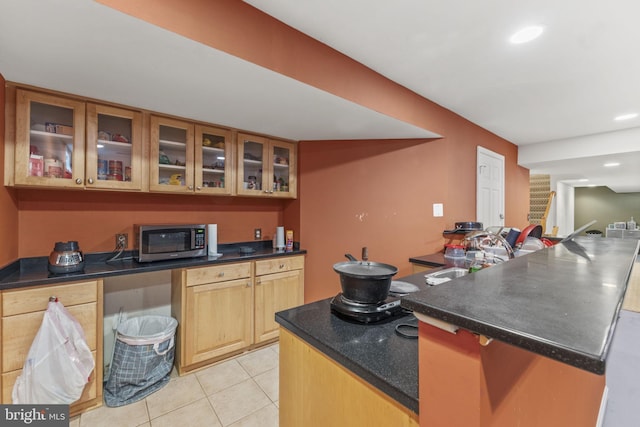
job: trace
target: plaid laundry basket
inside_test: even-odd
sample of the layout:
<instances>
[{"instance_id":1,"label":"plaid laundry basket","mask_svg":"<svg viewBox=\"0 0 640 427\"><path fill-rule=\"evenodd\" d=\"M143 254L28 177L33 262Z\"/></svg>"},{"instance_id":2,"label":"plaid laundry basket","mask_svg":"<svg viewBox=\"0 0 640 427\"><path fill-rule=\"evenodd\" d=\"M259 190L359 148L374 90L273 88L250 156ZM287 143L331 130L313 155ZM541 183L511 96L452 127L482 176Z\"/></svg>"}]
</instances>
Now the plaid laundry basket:
<instances>
[{"instance_id":1,"label":"plaid laundry basket","mask_svg":"<svg viewBox=\"0 0 640 427\"><path fill-rule=\"evenodd\" d=\"M161 388L168 383L173 364L175 348L174 344L176 327L178 323L176 319L166 316L147 315L128 319L118 326L113 358L108 376L104 388L104 400L106 405L110 407L117 407L136 402Z\"/></svg>"}]
</instances>

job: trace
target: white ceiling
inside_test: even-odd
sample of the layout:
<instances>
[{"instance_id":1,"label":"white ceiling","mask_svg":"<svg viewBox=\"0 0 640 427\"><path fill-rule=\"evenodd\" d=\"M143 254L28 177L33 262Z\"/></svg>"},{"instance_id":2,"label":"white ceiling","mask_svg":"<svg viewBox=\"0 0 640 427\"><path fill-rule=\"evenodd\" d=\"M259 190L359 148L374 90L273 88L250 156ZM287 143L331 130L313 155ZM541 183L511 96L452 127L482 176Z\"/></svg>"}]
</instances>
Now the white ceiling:
<instances>
[{"instance_id":1,"label":"white ceiling","mask_svg":"<svg viewBox=\"0 0 640 427\"><path fill-rule=\"evenodd\" d=\"M568 179L588 178L590 184L607 185L620 191L640 191L640 142L634 128L640 128L640 118L619 124L611 119L618 114L640 110L640 56L635 51L640 35L640 2L629 0L606 2L591 0L540 0L526 4L505 0L447 2L430 0L246 0L250 4L342 52L378 72L520 146L519 163L539 173L560 173L566 164ZM291 139L427 138L436 135L133 18L89 0L0 0L0 73L8 80ZM511 46L505 41L513 31L528 23L540 23L547 27L541 38L527 45ZM604 170L597 164L615 156L626 165L634 161L636 167ZM593 150L586 154L577 149L588 134ZM615 153L610 150L612 134L617 142ZM539 161L543 146L549 161Z\"/></svg>"},{"instance_id":2,"label":"white ceiling","mask_svg":"<svg viewBox=\"0 0 640 427\"><path fill-rule=\"evenodd\" d=\"M467 1L417 0L244 0L270 15L347 55L389 78L520 146L519 163L537 173L553 173L580 185L607 185L618 191L640 191L640 139L630 139L615 151L608 151L609 133L640 126L640 116L628 122L614 122L613 117L630 112L640 113L640 55L636 53L640 39L640 2L633 0L606 2L599 0L541 0L522 2L510 0ZM545 30L540 38L528 44L512 45L507 40L517 29L534 24L543 25ZM575 146L582 136L599 134L600 153L587 156L578 151L568 152L562 146ZM530 161L528 144L549 142L549 162ZM616 160L622 163L620 168L603 168L602 163ZM580 178L590 181L577 183Z\"/></svg>"}]
</instances>

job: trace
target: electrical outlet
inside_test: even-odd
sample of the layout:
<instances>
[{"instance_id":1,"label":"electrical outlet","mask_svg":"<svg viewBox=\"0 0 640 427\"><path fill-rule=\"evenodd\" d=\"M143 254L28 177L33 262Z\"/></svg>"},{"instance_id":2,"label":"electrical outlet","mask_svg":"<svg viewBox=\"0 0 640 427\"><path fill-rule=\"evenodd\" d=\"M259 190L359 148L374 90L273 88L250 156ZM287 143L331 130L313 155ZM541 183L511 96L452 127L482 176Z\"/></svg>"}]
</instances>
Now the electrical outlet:
<instances>
[{"instance_id":1,"label":"electrical outlet","mask_svg":"<svg viewBox=\"0 0 640 427\"><path fill-rule=\"evenodd\" d=\"M128 246L128 234L126 233L119 233L115 235L116 243L116 248L121 249L126 249Z\"/></svg>"},{"instance_id":2,"label":"electrical outlet","mask_svg":"<svg viewBox=\"0 0 640 427\"><path fill-rule=\"evenodd\" d=\"M256 240L260 240L262 236L261 229L262 228L255 228L254 231L254 239Z\"/></svg>"}]
</instances>

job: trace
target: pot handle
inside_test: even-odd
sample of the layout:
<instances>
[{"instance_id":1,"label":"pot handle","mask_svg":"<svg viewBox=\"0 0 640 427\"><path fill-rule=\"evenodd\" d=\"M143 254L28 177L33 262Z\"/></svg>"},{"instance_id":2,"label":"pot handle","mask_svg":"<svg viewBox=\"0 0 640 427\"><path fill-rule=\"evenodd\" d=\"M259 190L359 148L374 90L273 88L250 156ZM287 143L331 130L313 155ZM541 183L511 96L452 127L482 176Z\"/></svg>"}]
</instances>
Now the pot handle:
<instances>
[{"instance_id":1,"label":"pot handle","mask_svg":"<svg viewBox=\"0 0 640 427\"><path fill-rule=\"evenodd\" d=\"M345 254L345 257L351 261L358 261L357 259L350 254Z\"/></svg>"}]
</instances>

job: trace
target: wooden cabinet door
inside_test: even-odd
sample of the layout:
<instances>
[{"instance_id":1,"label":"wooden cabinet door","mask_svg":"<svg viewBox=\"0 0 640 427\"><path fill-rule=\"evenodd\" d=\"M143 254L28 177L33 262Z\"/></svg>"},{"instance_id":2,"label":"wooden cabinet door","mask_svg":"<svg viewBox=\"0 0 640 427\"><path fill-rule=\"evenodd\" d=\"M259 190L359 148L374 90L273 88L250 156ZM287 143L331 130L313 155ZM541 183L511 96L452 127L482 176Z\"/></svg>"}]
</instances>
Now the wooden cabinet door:
<instances>
[{"instance_id":1,"label":"wooden cabinet door","mask_svg":"<svg viewBox=\"0 0 640 427\"><path fill-rule=\"evenodd\" d=\"M279 333L279 328L275 318L275 313L290 308L303 304L304 300L304 279L303 270L294 270L286 272L264 275L256 278L255 293L255 330L254 339L256 344L265 341L278 337Z\"/></svg>"},{"instance_id":2,"label":"wooden cabinet door","mask_svg":"<svg viewBox=\"0 0 640 427\"><path fill-rule=\"evenodd\" d=\"M231 139L231 132L228 130L207 126L195 125L195 140L194 144L195 154L195 163L194 167L195 179L195 188L196 194L219 194L228 195L232 194L234 189L233 174L234 169L233 156L233 143Z\"/></svg>"},{"instance_id":3,"label":"wooden cabinet door","mask_svg":"<svg viewBox=\"0 0 640 427\"><path fill-rule=\"evenodd\" d=\"M12 391L16 380L20 374L33 341L41 325L50 296L57 296L69 312L82 326L87 344L92 351L96 365L89 382L85 387L82 396L70 407L70 414L74 415L87 408L100 406L102 402L103 327L102 323L103 315L102 280L96 280L49 286L42 286L2 291L0 301L2 315L0 333L2 350L1 355L2 378L1 383L1 402L6 404L12 401Z\"/></svg>"},{"instance_id":4,"label":"wooden cabinet door","mask_svg":"<svg viewBox=\"0 0 640 427\"><path fill-rule=\"evenodd\" d=\"M149 185L150 191L174 193L194 193L194 125L190 122L157 116L151 116L150 123L150 136Z\"/></svg>"},{"instance_id":5,"label":"wooden cabinet door","mask_svg":"<svg viewBox=\"0 0 640 427\"><path fill-rule=\"evenodd\" d=\"M136 111L89 103L87 107L86 175L85 186L89 189L142 190L143 163L142 118L142 113Z\"/></svg>"},{"instance_id":6,"label":"wooden cabinet door","mask_svg":"<svg viewBox=\"0 0 640 427\"><path fill-rule=\"evenodd\" d=\"M268 196L269 186L269 143L267 138L250 134L238 133L237 138L237 150L238 156L236 180L237 184L237 194L251 196Z\"/></svg>"},{"instance_id":7,"label":"wooden cabinet door","mask_svg":"<svg viewBox=\"0 0 640 427\"><path fill-rule=\"evenodd\" d=\"M297 156L296 145L292 143L238 132L237 139L237 151L238 155L237 170L237 194L255 196L270 197L293 198L297 197L297 181L296 162Z\"/></svg>"},{"instance_id":8,"label":"wooden cabinet door","mask_svg":"<svg viewBox=\"0 0 640 427\"><path fill-rule=\"evenodd\" d=\"M296 169L297 165L296 145L292 143L272 139L269 142L269 147L270 180L272 187L269 194L274 197L285 198L297 198L297 173Z\"/></svg>"},{"instance_id":9,"label":"wooden cabinet door","mask_svg":"<svg viewBox=\"0 0 640 427\"><path fill-rule=\"evenodd\" d=\"M184 316L184 350L185 358L184 365L188 365L219 357L232 352L241 350L251 345L252 337L253 308L252 301L252 283L250 278L187 287L186 292L186 303Z\"/></svg>"},{"instance_id":10,"label":"wooden cabinet door","mask_svg":"<svg viewBox=\"0 0 640 427\"><path fill-rule=\"evenodd\" d=\"M85 106L83 102L45 94L20 89L16 90L16 129L14 176L16 185L67 188L84 188L85 167Z\"/></svg>"}]
</instances>

